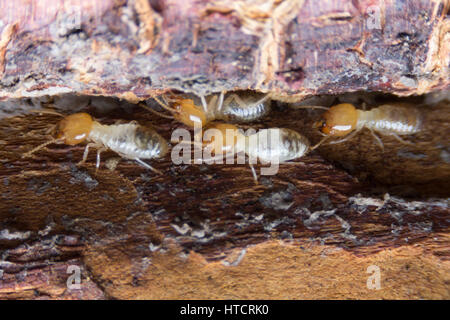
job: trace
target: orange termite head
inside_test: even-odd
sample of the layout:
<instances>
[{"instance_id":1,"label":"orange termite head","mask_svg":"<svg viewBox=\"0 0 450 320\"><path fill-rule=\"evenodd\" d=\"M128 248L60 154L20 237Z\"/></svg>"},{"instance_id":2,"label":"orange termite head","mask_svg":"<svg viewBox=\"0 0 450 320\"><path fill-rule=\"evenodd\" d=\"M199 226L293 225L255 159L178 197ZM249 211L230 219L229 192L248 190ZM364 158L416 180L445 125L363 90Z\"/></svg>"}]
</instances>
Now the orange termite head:
<instances>
[{"instance_id":1,"label":"orange termite head","mask_svg":"<svg viewBox=\"0 0 450 320\"><path fill-rule=\"evenodd\" d=\"M238 139L242 136L238 129L235 125L224 123L215 123L205 131L204 143L208 149L210 149L212 154L221 154L229 152L235 147L238 142Z\"/></svg>"},{"instance_id":2,"label":"orange termite head","mask_svg":"<svg viewBox=\"0 0 450 320\"><path fill-rule=\"evenodd\" d=\"M358 118L358 114L356 108L352 104L344 103L333 106L327 111L322 115L322 119L315 125L320 131L326 135L339 137L340 136L344 136L356 129L357 122Z\"/></svg>"},{"instance_id":3,"label":"orange termite head","mask_svg":"<svg viewBox=\"0 0 450 320\"><path fill-rule=\"evenodd\" d=\"M71 145L75 145L85 141L88 137L91 131L94 121L90 115L86 113L77 113L70 115L61 120L57 126L56 133L56 138L63 140L65 144Z\"/></svg>"},{"instance_id":4,"label":"orange termite head","mask_svg":"<svg viewBox=\"0 0 450 320\"><path fill-rule=\"evenodd\" d=\"M207 122L206 116L204 111L196 106L192 99L174 98L175 101L173 105L173 109L177 112L173 115L175 119L185 124L190 127L194 127L195 124L200 125L203 127Z\"/></svg>"}]
</instances>

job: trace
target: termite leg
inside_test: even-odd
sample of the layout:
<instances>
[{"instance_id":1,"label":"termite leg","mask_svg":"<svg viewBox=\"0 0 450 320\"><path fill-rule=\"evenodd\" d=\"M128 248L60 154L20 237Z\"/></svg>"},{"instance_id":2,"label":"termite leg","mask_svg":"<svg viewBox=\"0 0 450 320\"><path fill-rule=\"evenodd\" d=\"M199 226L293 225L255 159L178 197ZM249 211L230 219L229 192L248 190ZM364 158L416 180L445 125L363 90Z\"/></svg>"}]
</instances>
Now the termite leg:
<instances>
[{"instance_id":1,"label":"termite leg","mask_svg":"<svg viewBox=\"0 0 450 320\"><path fill-rule=\"evenodd\" d=\"M249 160L249 165L251 169L252 173L254 179L256 184L258 184L258 180L256 172L251 162Z\"/></svg>"},{"instance_id":2,"label":"termite leg","mask_svg":"<svg viewBox=\"0 0 450 320\"><path fill-rule=\"evenodd\" d=\"M96 174L100 166L100 156L101 152L105 151L108 149L104 147L102 147L97 150L96 168Z\"/></svg>"},{"instance_id":3,"label":"termite leg","mask_svg":"<svg viewBox=\"0 0 450 320\"><path fill-rule=\"evenodd\" d=\"M81 161L77 163L77 165L81 165L85 163L87 159L90 147L94 147L101 148L102 146L94 142L91 142L86 145L84 153L83 152L83 157Z\"/></svg>"},{"instance_id":4,"label":"termite leg","mask_svg":"<svg viewBox=\"0 0 450 320\"><path fill-rule=\"evenodd\" d=\"M335 140L328 143L330 144L336 144L344 142L351 139L352 138L356 135L359 130L356 130L346 136L345 138L339 140Z\"/></svg>"},{"instance_id":5,"label":"termite leg","mask_svg":"<svg viewBox=\"0 0 450 320\"><path fill-rule=\"evenodd\" d=\"M180 144L193 145L195 147L203 148L204 147L204 143L203 142L195 141L178 141L174 139L175 140L171 140L171 143L176 143Z\"/></svg>"},{"instance_id":6,"label":"termite leg","mask_svg":"<svg viewBox=\"0 0 450 320\"><path fill-rule=\"evenodd\" d=\"M164 103L167 105L169 104L169 99L171 98L169 98L164 94L162 95L161 96L161 97ZM170 91L170 95L172 95L173 97L174 93L173 95L172 91Z\"/></svg>"},{"instance_id":7,"label":"termite leg","mask_svg":"<svg viewBox=\"0 0 450 320\"><path fill-rule=\"evenodd\" d=\"M305 165L305 163L300 161L287 161L289 162L284 162L281 164L286 165Z\"/></svg>"},{"instance_id":8,"label":"termite leg","mask_svg":"<svg viewBox=\"0 0 450 320\"><path fill-rule=\"evenodd\" d=\"M224 156L223 154L219 154L221 155L216 155L206 158L202 159L203 162L209 165L214 164L212 163L223 164ZM222 162L219 162L220 161Z\"/></svg>"},{"instance_id":9,"label":"termite leg","mask_svg":"<svg viewBox=\"0 0 450 320\"><path fill-rule=\"evenodd\" d=\"M226 152L214 155L207 158L205 158L203 162L210 165L211 164L216 163L221 164L226 163L227 160L235 156L235 153L232 151L226 151ZM204 150L204 154L207 149L211 156L211 151L212 149L210 145L206 145L203 150Z\"/></svg>"},{"instance_id":10,"label":"termite leg","mask_svg":"<svg viewBox=\"0 0 450 320\"><path fill-rule=\"evenodd\" d=\"M390 134L400 142L404 144L411 145L413 144L409 141L407 141L401 138L398 134L394 133L392 133Z\"/></svg>"},{"instance_id":11,"label":"termite leg","mask_svg":"<svg viewBox=\"0 0 450 320\"><path fill-rule=\"evenodd\" d=\"M219 98L219 101L217 109L219 111L221 110L223 105L224 99L224 91L221 91Z\"/></svg>"},{"instance_id":12,"label":"termite leg","mask_svg":"<svg viewBox=\"0 0 450 320\"><path fill-rule=\"evenodd\" d=\"M162 172L154 168L145 162L138 158L135 158L134 160L144 167L160 175L162 175Z\"/></svg>"},{"instance_id":13,"label":"termite leg","mask_svg":"<svg viewBox=\"0 0 450 320\"><path fill-rule=\"evenodd\" d=\"M171 112L171 113L175 113L179 112L177 110L170 107L169 106L166 100L164 103L159 97L155 96L152 95L152 98L163 108ZM152 109L146 106L140 105L147 110ZM164 96L163 99L165 100Z\"/></svg>"},{"instance_id":14,"label":"termite leg","mask_svg":"<svg viewBox=\"0 0 450 320\"><path fill-rule=\"evenodd\" d=\"M373 137L375 138L379 145L382 150L384 151L384 145L382 141L375 133L372 129L369 129Z\"/></svg>"},{"instance_id":15,"label":"termite leg","mask_svg":"<svg viewBox=\"0 0 450 320\"><path fill-rule=\"evenodd\" d=\"M206 100L204 96L205 95L199 95L201 100L203 109L206 114L208 110L208 104L207 106Z\"/></svg>"}]
</instances>

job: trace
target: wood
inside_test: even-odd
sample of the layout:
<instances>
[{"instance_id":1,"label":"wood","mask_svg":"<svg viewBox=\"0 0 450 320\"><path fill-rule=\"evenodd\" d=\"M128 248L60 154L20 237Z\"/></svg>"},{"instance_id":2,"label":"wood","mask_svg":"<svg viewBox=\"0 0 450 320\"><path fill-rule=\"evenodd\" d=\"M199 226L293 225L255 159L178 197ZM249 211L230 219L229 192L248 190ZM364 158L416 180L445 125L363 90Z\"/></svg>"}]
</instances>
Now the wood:
<instances>
[{"instance_id":1,"label":"wood","mask_svg":"<svg viewBox=\"0 0 450 320\"><path fill-rule=\"evenodd\" d=\"M86 280L81 298L113 297L118 298L343 298L448 298L447 278L449 262L448 185L450 174L448 161L434 157L429 145L438 145L436 135L417 135L417 147L403 146L391 138L384 137L385 151L380 153L369 134L363 133L349 143L325 147L291 164L281 165L277 176L261 177L259 185L255 185L249 168L244 165L174 165L169 158L151 163L165 174L161 177L129 161L120 161L114 172L104 166L118 157L112 152L104 153L102 169L95 174L95 152L91 154L86 165L81 167L75 165L82 157L84 146L67 147L54 145L38 152L34 158L21 159L21 154L46 140L47 128L60 119L56 115L31 115L1 119L0 139L3 143L0 172L1 215L4 280L0 293L2 297L23 298L35 297L68 298L76 294L62 288L61 279L67 279L67 265L81 264ZM138 119L143 124L153 124L168 140L173 129L179 125L135 107L127 112L117 111L99 119L103 124ZM279 109L255 127L277 125L307 128L315 112ZM384 276L395 280L385 291L375 292L365 289L365 269L374 261L379 261ZM354 161L365 165L354 173L367 178L358 180L339 167L338 155L347 154L347 166ZM397 275L402 267L432 274L433 286L416 273L410 283ZM324 289L314 292L305 289L304 273L313 270ZM298 282L283 285L271 294L257 287L273 281L272 285L291 274ZM39 274L25 276L26 289L17 288L16 277L30 268ZM428 115L444 121L443 112L449 107L446 103L436 106ZM266 278L252 277L239 285L237 280L257 270L265 270ZM49 267L57 270L56 280L43 285L42 280ZM333 290L330 281L323 278L332 272L344 285ZM392 178L375 182L372 177L391 177L395 172L404 185ZM220 282L210 287L206 270L210 270L212 278ZM428 157L407 159L403 154L423 154ZM384 155L384 171L377 166L377 158ZM348 276L339 276L340 268L352 268ZM356 292L350 291L356 278L361 284ZM233 283L242 288L235 291L224 289ZM399 175L398 160L407 168ZM271 273L272 268L279 270L279 277ZM232 273L238 277L227 282ZM320 138L309 133L310 140ZM247 286L254 287L253 291L246 291ZM406 288L415 291L411 296Z\"/></svg>"},{"instance_id":2,"label":"wood","mask_svg":"<svg viewBox=\"0 0 450 320\"><path fill-rule=\"evenodd\" d=\"M9 2L0 0L0 35L0 231L0 299L314 299L449 299L450 247L448 206L450 171L448 143L450 117L448 100L430 104L431 95L399 99L385 94L390 92L402 96L449 90L448 1L385 1L381 9L381 29L368 29L370 5L379 6L377 1L324 1L323 5L312 5L313 1L285 1L288 11L279 6L261 18L270 29L259 31L260 23L254 19L262 5L255 0L242 9L241 2L216 2L181 1L81 1L81 18L57 1L21 2L12 11ZM335 99L366 100L372 97L361 90L379 91L372 101L391 101L423 106L424 131L407 139L413 145L405 145L390 137L381 136L386 150L381 151L369 132L363 131L347 143L324 146L291 164L281 165L277 175L262 177L256 186L247 165L174 165L169 157L150 163L165 174L160 177L131 161L120 160L113 172L117 155L110 151L102 154L102 168L95 173L95 152L91 153L85 166L77 166L85 146L50 145L28 159L21 155L47 140L47 130L61 118L50 114L23 113L33 108L52 107L66 115L83 109L105 124L136 120L145 125L151 125L168 140L179 123L158 117L136 106L137 102L169 89L203 93L250 88L270 93L275 100L296 101L306 97L332 93ZM274 112L250 126L257 129L278 126L299 130L315 144L321 137L311 128L321 110L296 110L283 103L273 102ZM379 266L381 274L381 290L368 289L368 266ZM80 267L81 289L68 289L67 282L73 268ZM44 8L51 8L53 14L44 13Z\"/></svg>"},{"instance_id":3,"label":"wood","mask_svg":"<svg viewBox=\"0 0 450 320\"><path fill-rule=\"evenodd\" d=\"M187 92L205 93L250 88L271 93L274 98L291 101L318 94L336 94L361 90L389 92L399 95L423 94L435 90L449 88L450 24L447 14L449 6L448 0L369 1L331 0L318 2L313 0L284 0L214 1L209 2L168 0L164 1L130 0L26 1L14 2L2 0L0 4L1 35L0 50L0 67L2 74L0 85L0 98L35 96L70 92L121 97L133 101L145 99L162 90L177 89Z\"/></svg>"}]
</instances>

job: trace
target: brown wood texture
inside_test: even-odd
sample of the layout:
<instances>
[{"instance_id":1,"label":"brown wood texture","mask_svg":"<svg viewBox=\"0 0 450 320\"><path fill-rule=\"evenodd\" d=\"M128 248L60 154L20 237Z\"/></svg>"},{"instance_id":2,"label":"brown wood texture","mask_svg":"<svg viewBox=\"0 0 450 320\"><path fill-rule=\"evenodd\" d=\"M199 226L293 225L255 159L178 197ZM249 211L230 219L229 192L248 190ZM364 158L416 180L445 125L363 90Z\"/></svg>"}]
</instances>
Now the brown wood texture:
<instances>
[{"instance_id":1,"label":"brown wood texture","mask_svg":"<svg viewBox=\"0 0 450 320\"><path fill-rule=\"evenodd\" d=\"M450 168L449 151L450 116L448 99L430 103L432 96L396 98L385 93L405 96L449 89L449 38L448 1L272 1L224 1L50 1L0 1L0 244L0 299L213 299L313 299L317 298L424 299L450 299L450 265L449 206ZM158 117L136 106L136 102L168 89L202 93L251 88L270 93L274 100L297 101L306 97L327 94L323 101L353 102L360 107L367 98L371 107L387 101L421 105L424 124L423 131L405 139L413 143L405 145L390 137L381 136L385 147L382 151L366 129L346 143L324 146L290 164L283 164L275 176L260 177L260 185L255 185L248 165L174 165L169 156L150 163L165 174L161 177L111 152L102 153L102 167L95 171L95 151L84 166L75 165L82 157L84 146L51 145L27 159L21 155L48 139L46 132L61 118L55 115L26 113L29 109L51 107L66 114L82 110L90 113L103 124L136 120L145 125L151 125L167 139L182 124ZM312 127L322 111L294 109L285 103L273 101L273 110L267 117L242 128L288 127L306 135L314 143L321 138ZM381 290L367 288L368 266L379 266L381 274ZM72 266L80 267L81 289L68 289L67 282ZM374 27L373 13L380 13L379 27Z\"/></svg>"},{"instance_id":2,"label":"brown wood texture","mask_svg":"<svg viewBox=\"0 0 450 320\"><path fill-rule=\"evenodd\" d=\"M364 131L350 142L324 147L290 164L282 164L277 175L260 178L260 184L256 186L247 165L174 165L168 157L150 163L165 174L161 177L132 162L121 160L113 172L105 166L118 158L113 152L104 152L101 170L95 173L95 152L91 152L87 165L77 166L85 146L51 146L38 152L33 158L21 158L22 154L48 139L45 131L59 120L58 116L33 114L2 119L0 123L0 139L2 143L0 175L0 208L3 281L0 292L3 298L103 298L364 298L448 298L449 250L449 218L448 199L450 166L441 145L448 145L448 101L426 108L424 126L432 128L414 137L414 145L403 145L393 138L383 137L385 150L381 151L371 136ZM89 101L86 111L94 115L103 123L137 120L143 125L152 125L167 139L179 124L156 116L131 104L106 98L100 104L98 99ZM294 110L280 104L267 118L253 124L254 128L279 125L302 131L313 141L320 138L309 125L319 116L316 111ZM384 276L392 282L381 291L365 290L365 268L378 260ZM71 260L83 266L85 293L63 290ZM409 282L404 277L410 267L415 271ZM305 272L315 274L315 280L305 281ZM285 277L294 277L290 284L278 284ZM102 108L116 104L119 108L106 112ZM247 274L263 272L264 277L252 276L245 280ZM56 274L50 283L45 279L48 272ZM341 284L334 288L330 278L334 278ZM316 292L307 285L325 287ZM358 282L358 290L352 291L354 281ZM274 276L270 271L278 268L280 273ZM266 288L267 280L274 287Z\"/></svg>"},{"instance_id":3,"label":"brown wood texture","mask_svg":"<svg viewBox=\"0 0 450 320\"><path fill-rule=\"evenodd\" d=\"M318 2L313 0L183 1L112 0L100 1L80 0L61 1L15 1L1 0L0 5L1 34L0 47L0 97L7 98L72 92L122 97L134 101L148 98L153 93L171 88L202 93L251 88L270 93L277 99L296 100L306 96L328 93L336 94L360 90L391 92L400 95L420 94L449 87L448 71L450 50L448 8L448 0L370 1L331 0Z\"/></svg>"}]
</instances>

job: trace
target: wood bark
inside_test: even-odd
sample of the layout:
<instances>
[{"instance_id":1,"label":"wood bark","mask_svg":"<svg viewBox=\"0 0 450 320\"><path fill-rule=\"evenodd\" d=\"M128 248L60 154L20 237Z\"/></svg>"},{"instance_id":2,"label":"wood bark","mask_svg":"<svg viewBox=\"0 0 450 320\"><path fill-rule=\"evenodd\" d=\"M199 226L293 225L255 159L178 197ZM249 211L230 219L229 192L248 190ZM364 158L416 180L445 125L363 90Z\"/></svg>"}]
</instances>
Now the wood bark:
<instances>
[{"instance_id":1,"label":"wood bark","mask_svg":"<svg viewBox=\"0 0 450 320\"><path fill-rule=\"evenodd\" d=\"M371 298L448 299L450 266L449 213L448 205L450 169L448 138L450 117L448 100L430 104L431 96L402 98L382 94L391 93L403 96L449 90L448 1L322 1L294 1L274 2L264 1L234 2L178 1L135 1L68 2L22 1L12 11L11 2L1 1L0 75L0 298L5 299L175 299L232 299ZM250 89L271 93L273 100L298 101L306 97L330 94L344 102L368 98L366 91L379 91L372 100L422 104L424 127L420 133L405 139L413 143L404 145L392 137L382 136L385 150L381 150L369 132L363 131L347 143L325 146L290 164L281 164L277 175L261 177L257 186L247 165L175 165L169 157L150 163L165 174L159 176L108 151L102 154L102 167L96 172L94 151L83 166L75 165L82 157L84 146L51 145L27 159L21 155L47 140L47 130L61 118L50 114L22 113L33 108L52 107L65 114L85 110L106 124L136 120L153 127L168 140L176 127L183 127L175 121L160 118L136 106L137 102L169 89L200 93ZM287 127L304 133L314 144L321 138L311 126L321 111L293 109L285 103L273 101L273 111L266 118L241 128ZM369 266L380 267L382 288L376 291L367 287ZM81 285L77 290L67 286L74 269L80 271Z\"/></svg>"},{"instance_id":2,"label":"wood bark","mask_svg":"<svg viewBox=\"0 0 450 320\"><path fill-rule=\"evenodd\" d=\"M12 1L2 0L0 16L2 29L0 45L1 97L7 98L72 92L99 95L115 96L134 101L148 98L154 93L171 89L200 93L249 88L271 93L274 98L293 101L316 94L336 94L360 90L390 92L400 95L420 94L449 87L449 22L447 15L449 4L448 0L370 1L255 0L243 1L149 1L145 0L93 1L86 0L54 1Z\"/></svg>"}]
</instances>

